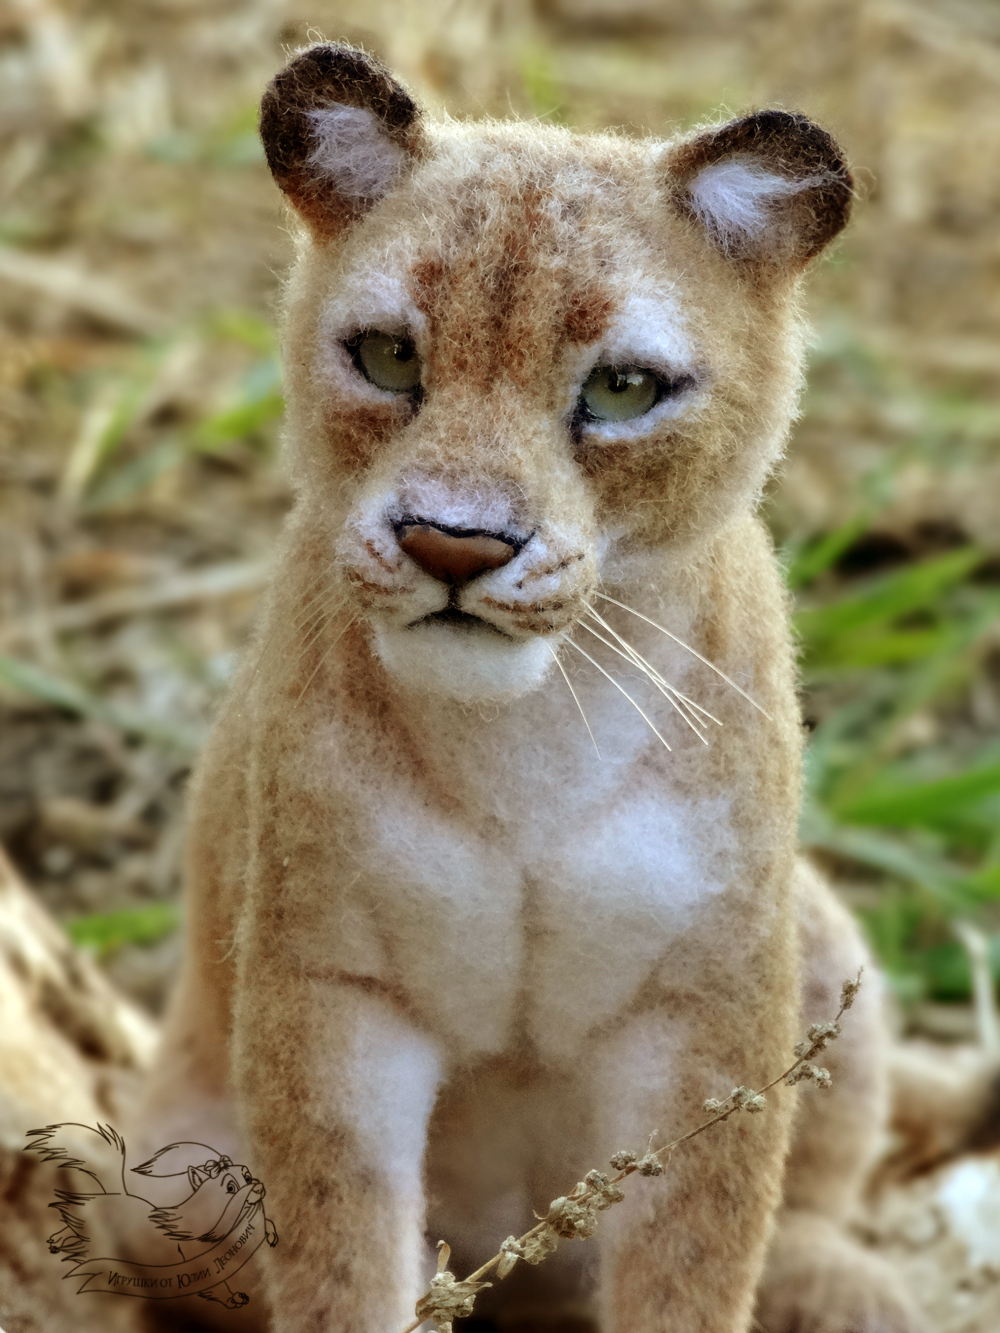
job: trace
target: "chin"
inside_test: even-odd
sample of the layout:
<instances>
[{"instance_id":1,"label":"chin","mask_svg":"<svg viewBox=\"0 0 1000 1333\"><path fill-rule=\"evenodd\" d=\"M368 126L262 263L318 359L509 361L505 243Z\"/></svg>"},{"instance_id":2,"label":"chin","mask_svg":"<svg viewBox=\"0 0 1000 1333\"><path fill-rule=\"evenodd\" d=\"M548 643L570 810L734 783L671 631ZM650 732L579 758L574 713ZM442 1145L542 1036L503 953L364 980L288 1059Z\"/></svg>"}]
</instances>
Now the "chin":
<instances>
[{"instance_id":1,"label":"chin","mask_svg":"<svg viewBox=\"0 0 1000 1333\"><path fill-rule=\"evenodd\" d=\"M405 689L446 697L468 704L512 700L540 687L554 663L547 641L543 637L513 638L476 617L429 618L406 627L374 625L375 648L386 669Z\"/></svg>"}]
</instances>

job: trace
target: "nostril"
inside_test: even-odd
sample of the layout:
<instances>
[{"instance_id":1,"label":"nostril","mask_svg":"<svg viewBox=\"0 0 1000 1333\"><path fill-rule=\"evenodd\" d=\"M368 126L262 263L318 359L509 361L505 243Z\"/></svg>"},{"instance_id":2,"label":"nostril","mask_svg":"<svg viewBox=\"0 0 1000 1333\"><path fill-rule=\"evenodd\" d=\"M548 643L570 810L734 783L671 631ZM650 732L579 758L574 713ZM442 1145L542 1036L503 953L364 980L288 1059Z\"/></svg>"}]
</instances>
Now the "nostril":
<instances>
[{"instance_id":1,"label":"nostril","mask_svg":"<svg viewBox=\"0 0 1000 1333\"><path fill-rule=\"evenodd\" d=\"M446 530L433 523L404 520L395 526L399 547L426 572L444 583L455 585L467 582L487 571L503 567L515 557L521 544L513 540L509 541L479 530Z\"/></svg>"}]
</instances>

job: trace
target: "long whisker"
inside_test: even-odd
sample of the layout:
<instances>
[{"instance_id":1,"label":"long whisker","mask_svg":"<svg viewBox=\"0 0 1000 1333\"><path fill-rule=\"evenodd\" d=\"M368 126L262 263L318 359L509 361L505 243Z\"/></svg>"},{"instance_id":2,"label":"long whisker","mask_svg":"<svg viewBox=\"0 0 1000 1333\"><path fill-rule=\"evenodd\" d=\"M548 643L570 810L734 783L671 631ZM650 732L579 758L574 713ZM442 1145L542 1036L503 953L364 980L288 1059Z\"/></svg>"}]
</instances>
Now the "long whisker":
<instances>
[{"instance_id":1,"label":"long whisker","mask_svg":"<svg viewBox=\"0 0 1000 1333\"><path fill-rule=\"evenodd\" d=\"M642 709L608 672L597 663L594 658L583 649L574 640L566 639L567 643L587 659L620 692L640 715L667 750L671 751L671 748Z\"/></svg>"},{"instance_id":2,"label":"long whisker","mask_svg":"<svg viewBox=\"0 0 1000 1333\"><path fill-rule=\"evenodd\" d=\"M603 593L597 593L596 595L641 619L664 634L712 670L765 717L770 721L774 721L770 714L718 667L690 646L659 624L646 616L623 603Z\"/></svg>"},{"instance_id":3,"label":"long whisker","mask_svg":"<svg viewBox=\"0 0 1000 1333\"><path fill-rule=\"evenodd\" d=\"M599 759L601 759L601 754L591 728L576 692L556 652L547 641L546 645L566 683L579 711Z\"/></svg>"},{"instance_id":4,"label":"long whisker","mask_svg":"<svg viewBox=\"0 0 1000 1333\"><path fill-rule=\"evenodd\" d=\"M310 619L317 605L321 604L330 591L332 582L327 576L321 576L320 587L309 586L314 589L300 606L292 624L297 626Z\"/></svg>"},{"instance_id":5,"label":"long whisker","mask_svg":"<svg viewBox=\"0 0 1000 1333\"><path fill-rule=\"evenodd\" d=\"M311 619L310 623L303 631L303 636L297 647L295 657L298 661L312 647L321 636L330 622L344 606L346 599L342 599L330 607L325 606L320 608Z\"/></svg>"},{"instance_id":6,"label":"long whisker","mask_svg":"<svg viewBox=\"0 0 1000 1333\"><path fill-rule=\"evenodd\" d=\"M718 726L724 725L704 707L668 681L638 649L613 628L603 616L599 616L593 607L587 607L587 615L609 633L641 667L648 672L651 677L671 692L672 696L680 700L695 712L700 713Z\"/></svg>"},{"instance_id":7,"label":"long whisker","mask_svg":"<svg viewBox=\"0 0 1000 1333\"><path fill-rule=\"evenodd\" d=\"M358 619L359 615L354 615L345 623L323 652L313 670L296 698L295 705L299 704L317 674L326 661L336 644Z\"/></svg>"},{"instance_id":8,"label":"long whisker","mask_svg":"<svg viewBox=\"0 0 1000 1333\"><path fill-rule=\"evenodd\" d=\"M665 694L671 704L690 726L692 720L699 726L703 725L698 713L720 726L724 725L705 709L691 700L663 677L655 667L646 659L605 620L593 608L588 608L586 613L612 635L630 657ZM682 703L692 715L690 720L681 705Z\"/></svg>"},{"instance_id":9,"label":"long whisker","mask_svg":"<svg viewBox=\"0 0 1000 1333\"><path fill-rule=\"evenodd\" d=\"M702 706L674 687L670 687L675 689L677 696L692 710L703 715L718 726L723 726L724 724Z\"/></svg>"},{"instance_id":10,"label":"long whisker","mask_svg":"<svg viewBox=\"0 0 1000 1333\"><path fill-rule=\"evenodd\" d=\"M301 637L291 658L292 664L297 664L324 633L331 621L346 604L347 598L342 597L332 605L323 604L313 609L301 623L281 624L276 625L258 659L253 678L259 674L269 653L282 643L288 649L297 636ZM328 595L329 589L323 589L321 595Z\"/></svg>"},{"instance_id":11,"label":"long whisker","mask_svg":"<svg viewBox=\"0 0 1000 1333\"><path fill-rule=\"evenodd\" d=\"M279 620L274 625L263 646L254 669L252 678L256 678L269 654L275 647L280 634L284 626ZM307 584L305 591L309 595L303 613L319 599L323 596L326 590L322 585L326 583L328 577L325 571ZM293 625L293 630L297 625L297 620Z\"/></svg>"},{"instance_id":12,"label":"long whisker","mask_svg":"<svg viewBox=\"0 0 1000 1333\"><path fill-rule=\"evenodd\" d=\"M626 662L640 670L674 709L682 719L704 744L708 744L707 740L692 720L676 701L672 698L666 687L639 661L635 657L620 649L582 620L577 620L578 624Z\"/></svg>"}]
</instances>

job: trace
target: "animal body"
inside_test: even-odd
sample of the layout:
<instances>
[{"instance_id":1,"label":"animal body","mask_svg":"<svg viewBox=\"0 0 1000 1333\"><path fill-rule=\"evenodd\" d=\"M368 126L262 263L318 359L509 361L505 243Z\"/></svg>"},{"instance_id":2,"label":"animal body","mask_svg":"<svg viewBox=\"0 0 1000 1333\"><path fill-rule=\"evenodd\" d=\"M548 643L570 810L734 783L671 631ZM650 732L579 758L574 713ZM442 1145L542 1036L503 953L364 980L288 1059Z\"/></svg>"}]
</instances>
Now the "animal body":
<instances>
[{"instance_id":1,"label":"animal body","mask_svg":"<svg viewBox=\"0 0 1000 1333\"><path fill-rule=\"evenodd\" d=\"M103 1232L120 1235L132 1256L146 1265L167 1266L199 1256L231 1233L244 1210L262 1200L265 1190L246 1167L202 1143L173 1143L130 1172L143 1178L140 1184L126 1178L126 1143L112 1127L57 1124L32 1132L27 1150L39 1154L45 1161L58 1163L61 1184L52 1207L58 1211L64 1226L48 1238L50 1253L60 1253L77 1267L102 1256L91 1254L91 1233L98 1221ZM247 1294L233 1290L225 1280L198 1294L234 1309L248 1304ZM67 1148L65 1130L76 1140L93 1139L93 1161ZM113 1175L101 1160L109 1146L118 1157ZM277 1244L277 1229L265 1218L266 1235L270 1245Z\"/></svg>"},{"instance_id":2,"label":"animal body","mask_svg":"<svg viewBox=\"0 0 1000 1333\"><path fill-rule=\"evenodd\" d=\"M267 90L260 125L269 163L298 220L298 252L284 307L288 462L297 493L259 633L203 757L191 796L187 961L139 1128L154 1140L197 1129L262 1171L284 1240L265 1265L274 1330L388 1333L407 1324L433 1265L428 1240L447 1237L460 1276L614 1151L666 1140L700 1121L702 1100L763 1083L786 1065L802 1023L825 1019L865 954L851 923L795 852L801 739L785 593L756 504L795 414L804 339L796 297L802 272L847 221L852 181L835 141L801 115L768 110L662 143L523 123L433 123L375 59L325 43L298 53ZM876 1143L883 1112L876 987L868 985L832 1058L833 1092L777 1090L766 1114L732 1121L678 1151L662 1180L642 1182L585 1245L565 1245L538 1269L521 1264L476 1307L504 1330L588 1320L603 1333L744 1333L754 1314L768 1333L914 1333L918 1320L878 1266L841 1229Z\"/></svg>"}]
</instances>

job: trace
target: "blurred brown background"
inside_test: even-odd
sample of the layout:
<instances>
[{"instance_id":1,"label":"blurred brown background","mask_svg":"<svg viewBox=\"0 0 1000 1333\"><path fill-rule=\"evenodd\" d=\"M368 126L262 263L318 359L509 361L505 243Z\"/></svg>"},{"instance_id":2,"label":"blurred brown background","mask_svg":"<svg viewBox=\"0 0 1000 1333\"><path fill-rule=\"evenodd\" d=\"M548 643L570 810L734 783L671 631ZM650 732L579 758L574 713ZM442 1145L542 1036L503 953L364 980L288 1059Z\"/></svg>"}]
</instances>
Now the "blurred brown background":
<instances>
[{"instance_id":1,"label":"blurred brown background","mask_svg":"<svg viewBox=\"0 0 1000 1333\"><path fill-rule=\"evenodd\" d=\"M968 1144L971 1122L955 1112L973 1069L981 1090L1000 1056L994 992L1000 945L1000 4L987 0L405 0L293 5L267 0L4 0L0 35L0 839L33 891L129 996L158 1013L177 963L183 785L246 635L288 497L280 469L281 380L272 323L289 248L282 203L267 174L255 131L256 101L288 50L317 37L346 38L375 52L401 73L428 107L460 117L513 114L656 135L767 103L803 109L836 133L856 167L859 201L851 230L811 277L807 300L817 334L803 415L766 507L798 606L804 717L812 735L802 838L862 917L894 995L901 1030L960 1045L904 1076L941 1094L935 1133L896 1123L924 1165ZM1000 1287L944 1218L935 1176L924 1176L871 1207L860 1230L897 1260L941 1331L987 1333L1000 1324ZM995 1211L961 1214L1000 1264L1000 1165L976 1176Z\"/></svg>"},{"instance_id":2,"label":"blurred brown background","mask_svg":"<svg viewBox=\"0 0 1000 1333\"><path fill-rule=\"evenodd\" d=\"M265 170L254 129L259 91L288 50L317 35L351 39L387 59L430 107L458 116L515 114L663 135L698 120L770 102L805 109L840 136L857 168L860 207L848 236L813 276L808 298L818 334L810 396L785 472L772 489L770 516L807 604L829 605L876 575L977 544L969 586L995 582L1000 510L1000 245L996 223L1000 175L1000 9L994 3L905 0L556 0L384 0L299 7L272 0L8 0L0 18L0 291L3 303L0 384L2 571L0 594L0 838L46 902L136 996L156 1009L175 961L181 788L240 646L287 498L277 460L281 399L271 319L289 251L280 199ZM959 686L917 700L864 772L917 750L931 779L990 755L1000 733L996 624L979 633ZM814 839L861 896L892 887L892 870L838 842L831 802ZM805 704L813 725L866 698L876 679L855 661L853 678L818 676ZM993 865L989 848L945 847L961 874ZM932 1000L935 984L903 959L899 972ZM902 875L899 892L920 893L919 877ZM831 559L805 563L833 535Z\"/></svg>"}]
</instances>

